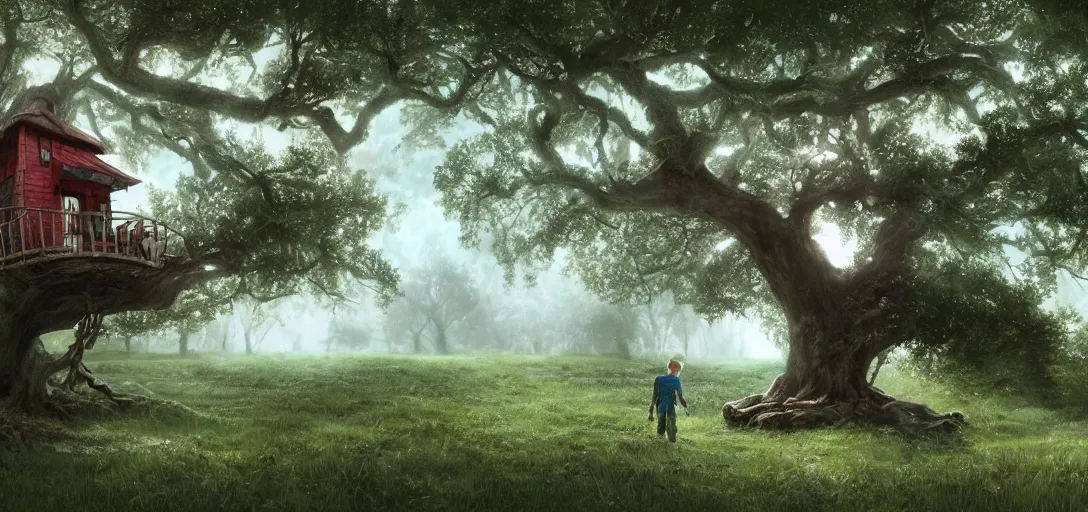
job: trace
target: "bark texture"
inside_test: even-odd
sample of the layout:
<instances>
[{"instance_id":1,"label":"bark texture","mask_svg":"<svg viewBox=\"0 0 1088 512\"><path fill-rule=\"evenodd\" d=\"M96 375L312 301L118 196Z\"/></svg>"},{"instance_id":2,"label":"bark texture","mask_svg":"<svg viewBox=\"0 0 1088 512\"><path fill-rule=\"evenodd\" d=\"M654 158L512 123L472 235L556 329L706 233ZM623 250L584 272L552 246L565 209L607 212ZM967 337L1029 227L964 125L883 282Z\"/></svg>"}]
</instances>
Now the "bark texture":
<instances>
[{"instance_id":1,"label":"bark texture","mask_svg":"<svg viewBox=\"0 0 1088 512\"><path fill-rule=\"evenodd\" d=\"M940 414L923 405L894 399L867 380L869 368L884 346L879 329L854 328L856 324L837 322L835 317L807 318L791 325L789 352L785 372L776 379L766 392L724 404L723 417L730 426L787 429L832 426L852 422L894 426L913 431L956 428L964 423L964 416L957 412Z\"/></svg>"},{"instance_id":2,"label":"bark texture","mask_svg":"<svg viewBox=\"0 0 1088 512\"><path fill-rule=\"evenodd\" d=\"M848 274L832 266L810 234L811 217L822 200L798 201L785 218L763 200L720 181L703 169L678 179L675 173L660 178L662 187L685 199L673 207L693 210L726 228L743 244L779 304L789 323L789 344L785 372L776 379L766 392L725 404L722 415L728 425L777 429L809 428L853 422L895 426L914 431L960 427L964 421L962 413L939 414L923 405L895 399L867 382L868 371L878 355L904 341L910 332L910 313L907 301L909 277L913 275L911 249L925 231L907 200L884 220L875 235L874 251L867 263Z\"/></svg>"},{"instance_id":3,"label":"bark texture","mask_svg":"<svg viewBox=\"0 0 1088 512\"><path fill-rule=\"evenodd\" d=\"M923 405L897 400L872 385L867 378L869 370L878 356L905 339L909 331L905 277L912 272L907 247L918 235L918 228L904 215L889 220L878 234L876 254L869 264L848 275L832 267L809 235L806 224L770 223L752 235L750 252L780 303L789 323L788 353L785 370L765 392L725 404L723 414L727 425L779 429L808 428L855 422L895 426L914 431L960 427L965 422L961 413L939 414Z\"/></svg>"}]
</instances>

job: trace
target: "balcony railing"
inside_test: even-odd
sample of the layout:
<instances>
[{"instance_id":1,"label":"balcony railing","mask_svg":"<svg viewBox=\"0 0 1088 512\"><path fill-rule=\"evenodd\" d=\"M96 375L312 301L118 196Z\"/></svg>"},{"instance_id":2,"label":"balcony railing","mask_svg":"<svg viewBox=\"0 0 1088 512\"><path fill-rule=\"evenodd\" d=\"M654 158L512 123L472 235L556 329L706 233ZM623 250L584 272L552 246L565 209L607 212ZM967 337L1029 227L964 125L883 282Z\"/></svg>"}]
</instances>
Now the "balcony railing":
<instances>
[{"instance_id":1,"label":"balcony railing","mask_svg":"<svg viewBox=\"0 0 1088 512\"><path fill-rule=\"evenodd\" d=\"M101 256L135 260L158 267L165 264L170 243L181 243L180 233L157 221L131 212L83 212L22 207L0 208L0 268L18 265L40 258L82 256Z\"/></svg>"}]
</instances>

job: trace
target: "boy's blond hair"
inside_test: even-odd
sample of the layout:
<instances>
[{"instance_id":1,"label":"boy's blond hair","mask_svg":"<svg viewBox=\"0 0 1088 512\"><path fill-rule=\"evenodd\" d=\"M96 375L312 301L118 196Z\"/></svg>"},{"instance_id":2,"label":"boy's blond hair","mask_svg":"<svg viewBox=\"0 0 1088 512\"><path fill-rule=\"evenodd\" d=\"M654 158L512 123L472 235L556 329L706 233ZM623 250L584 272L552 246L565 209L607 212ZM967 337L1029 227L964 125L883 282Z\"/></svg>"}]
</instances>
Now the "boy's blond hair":
<instances>
[{"instance_id":1,"label":"boy's blond hair","mask_svg":"<svg viewBox=\"0 0 1088 512\"><path fill-rule=\"evenodd\" d=\"M667 364L667 369L671 370L675 367L678 371L682 370L684 366L683 362L675 359L671 359Z\"/></svg>"}]
</instances>

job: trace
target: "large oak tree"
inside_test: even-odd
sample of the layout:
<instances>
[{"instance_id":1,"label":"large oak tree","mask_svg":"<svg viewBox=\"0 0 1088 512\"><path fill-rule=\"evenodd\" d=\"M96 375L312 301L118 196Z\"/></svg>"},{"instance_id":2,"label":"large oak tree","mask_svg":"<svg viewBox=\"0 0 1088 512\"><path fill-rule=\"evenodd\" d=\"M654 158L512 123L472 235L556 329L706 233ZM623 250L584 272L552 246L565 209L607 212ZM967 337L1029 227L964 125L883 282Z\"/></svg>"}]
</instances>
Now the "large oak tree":
<instances>
[{"instance_id":1,"label":"large oak tree","mask_svg":"<svg viewBox=\"0 0 1088 512\"><path fill-rule=\"evenodd\" d=\"M436 254L417 268L410 270L402 285L404 302L418 313L398 316L411 324L413 316L421 315L428 319L433 328L435 350L441 354L449 354L451 349L447 333L455 323L463 321L479 304L479 292L470 274L463 268L459 267L446 256ZM414 350L418 353L420 337L414 328L408 327L412 334Z\"/></svg>"},{"instance_id":2,"label":"large oak tree","mask_svg":"<svg viewBox=\"0 0 1088 512\"><path fill-rule=\"evenodd\" d=\"M1059 272L1078 273L1087 265L1088 190L1085 165L1088 123L1086 11L1058 1L718 2L635 1L505 3L454 2L449 15L473 20L467 39L485 40L498 74L480 93L476 118L489 129L453 148L435 177L448 211L459 218L470 242L478 231L491 232L495 254L508 265L544 263L561 247L573 252L574 268L596 288L635 295L647 277L708 315L759 310L781 315L788 330L786 371L764 392L726 404L722 413L729 424L780 428L833 424L851 420L932 427L957 424L963 417L895 399L865 380L872 360L891 347L906 346L920 355L1013 374L1026 386L1046 387L1054 347L1068 336L1065 319L1039 309ZM831 223L860 242L857 257L848 268L835 268L811 236L820 223ZM1010 260L1010 247L1027 255L1023 261Z\"/></svg>"}]
</instances>

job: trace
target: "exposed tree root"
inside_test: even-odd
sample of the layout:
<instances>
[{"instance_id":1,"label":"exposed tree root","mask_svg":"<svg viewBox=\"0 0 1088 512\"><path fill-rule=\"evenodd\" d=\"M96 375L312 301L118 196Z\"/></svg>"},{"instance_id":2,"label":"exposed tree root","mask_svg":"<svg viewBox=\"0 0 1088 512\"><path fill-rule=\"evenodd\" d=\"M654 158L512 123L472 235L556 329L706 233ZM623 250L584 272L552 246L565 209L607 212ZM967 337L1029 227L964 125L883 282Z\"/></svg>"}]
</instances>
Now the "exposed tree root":
<instances>
[{"instance_id":1,"label":"exposed tree root","mask_svg":"<svg viewBox=\"0 0 1088 512\"><path fill-rule=\"evenodd\" d=\"M63 355L52 359L39 340L35 340L28 355L24 360L22 369L8 391L7 404L11 409L31 413L44 412L51 413L63 419L71 418L71 412L56 400L56 394L63 391L78 394L83 384L105 396L115 403L121 405L130 403L132 399L117 394L106 384L96 377L83 362L85 351L92 348L101 332L104 315L88 314L77 325L74 341ZM67 373L63 380L58 381L55 376L67 367Z\"/></svg>"},{"instance_id":2,"label":"exposed tree root","mask_svg":"<svg viewBox=\"0 0 1088 512\"><path fill-rule=\"evenodd\" d=\"M101 331L101 326L103 319L103 315L95 315L91 314L84 318L77 327L76 340L69 349L71 356L68 360L69 370L62 387L70 391L75 392L81 384L85 384L90 388L103 394L112 401L119 404L131 402L128 398L117 396L108 385L96 378L83 362L84 351L93 348Z\"/></svg>"},{"instance_id":3,"label":"exposed tree root","mask_svg":"<svg viewBox=\"0 0 1088 512\"><path fill-rule=\"evenodd\" d=\"M938 431L942 432L956 431L965 424L964 416L958 412L941 414L922 404L895 399L874 387L864 390L861 398L853 400L834 400L825 396L814 399L778 398L770 391L777 388L779 378L767 393L753 395L725 404L723 408L723 416L727 425L735 427L780 430L809 429L854 423L894 427L901 432L913 434Z\"/></svg>"}]
</instances>

